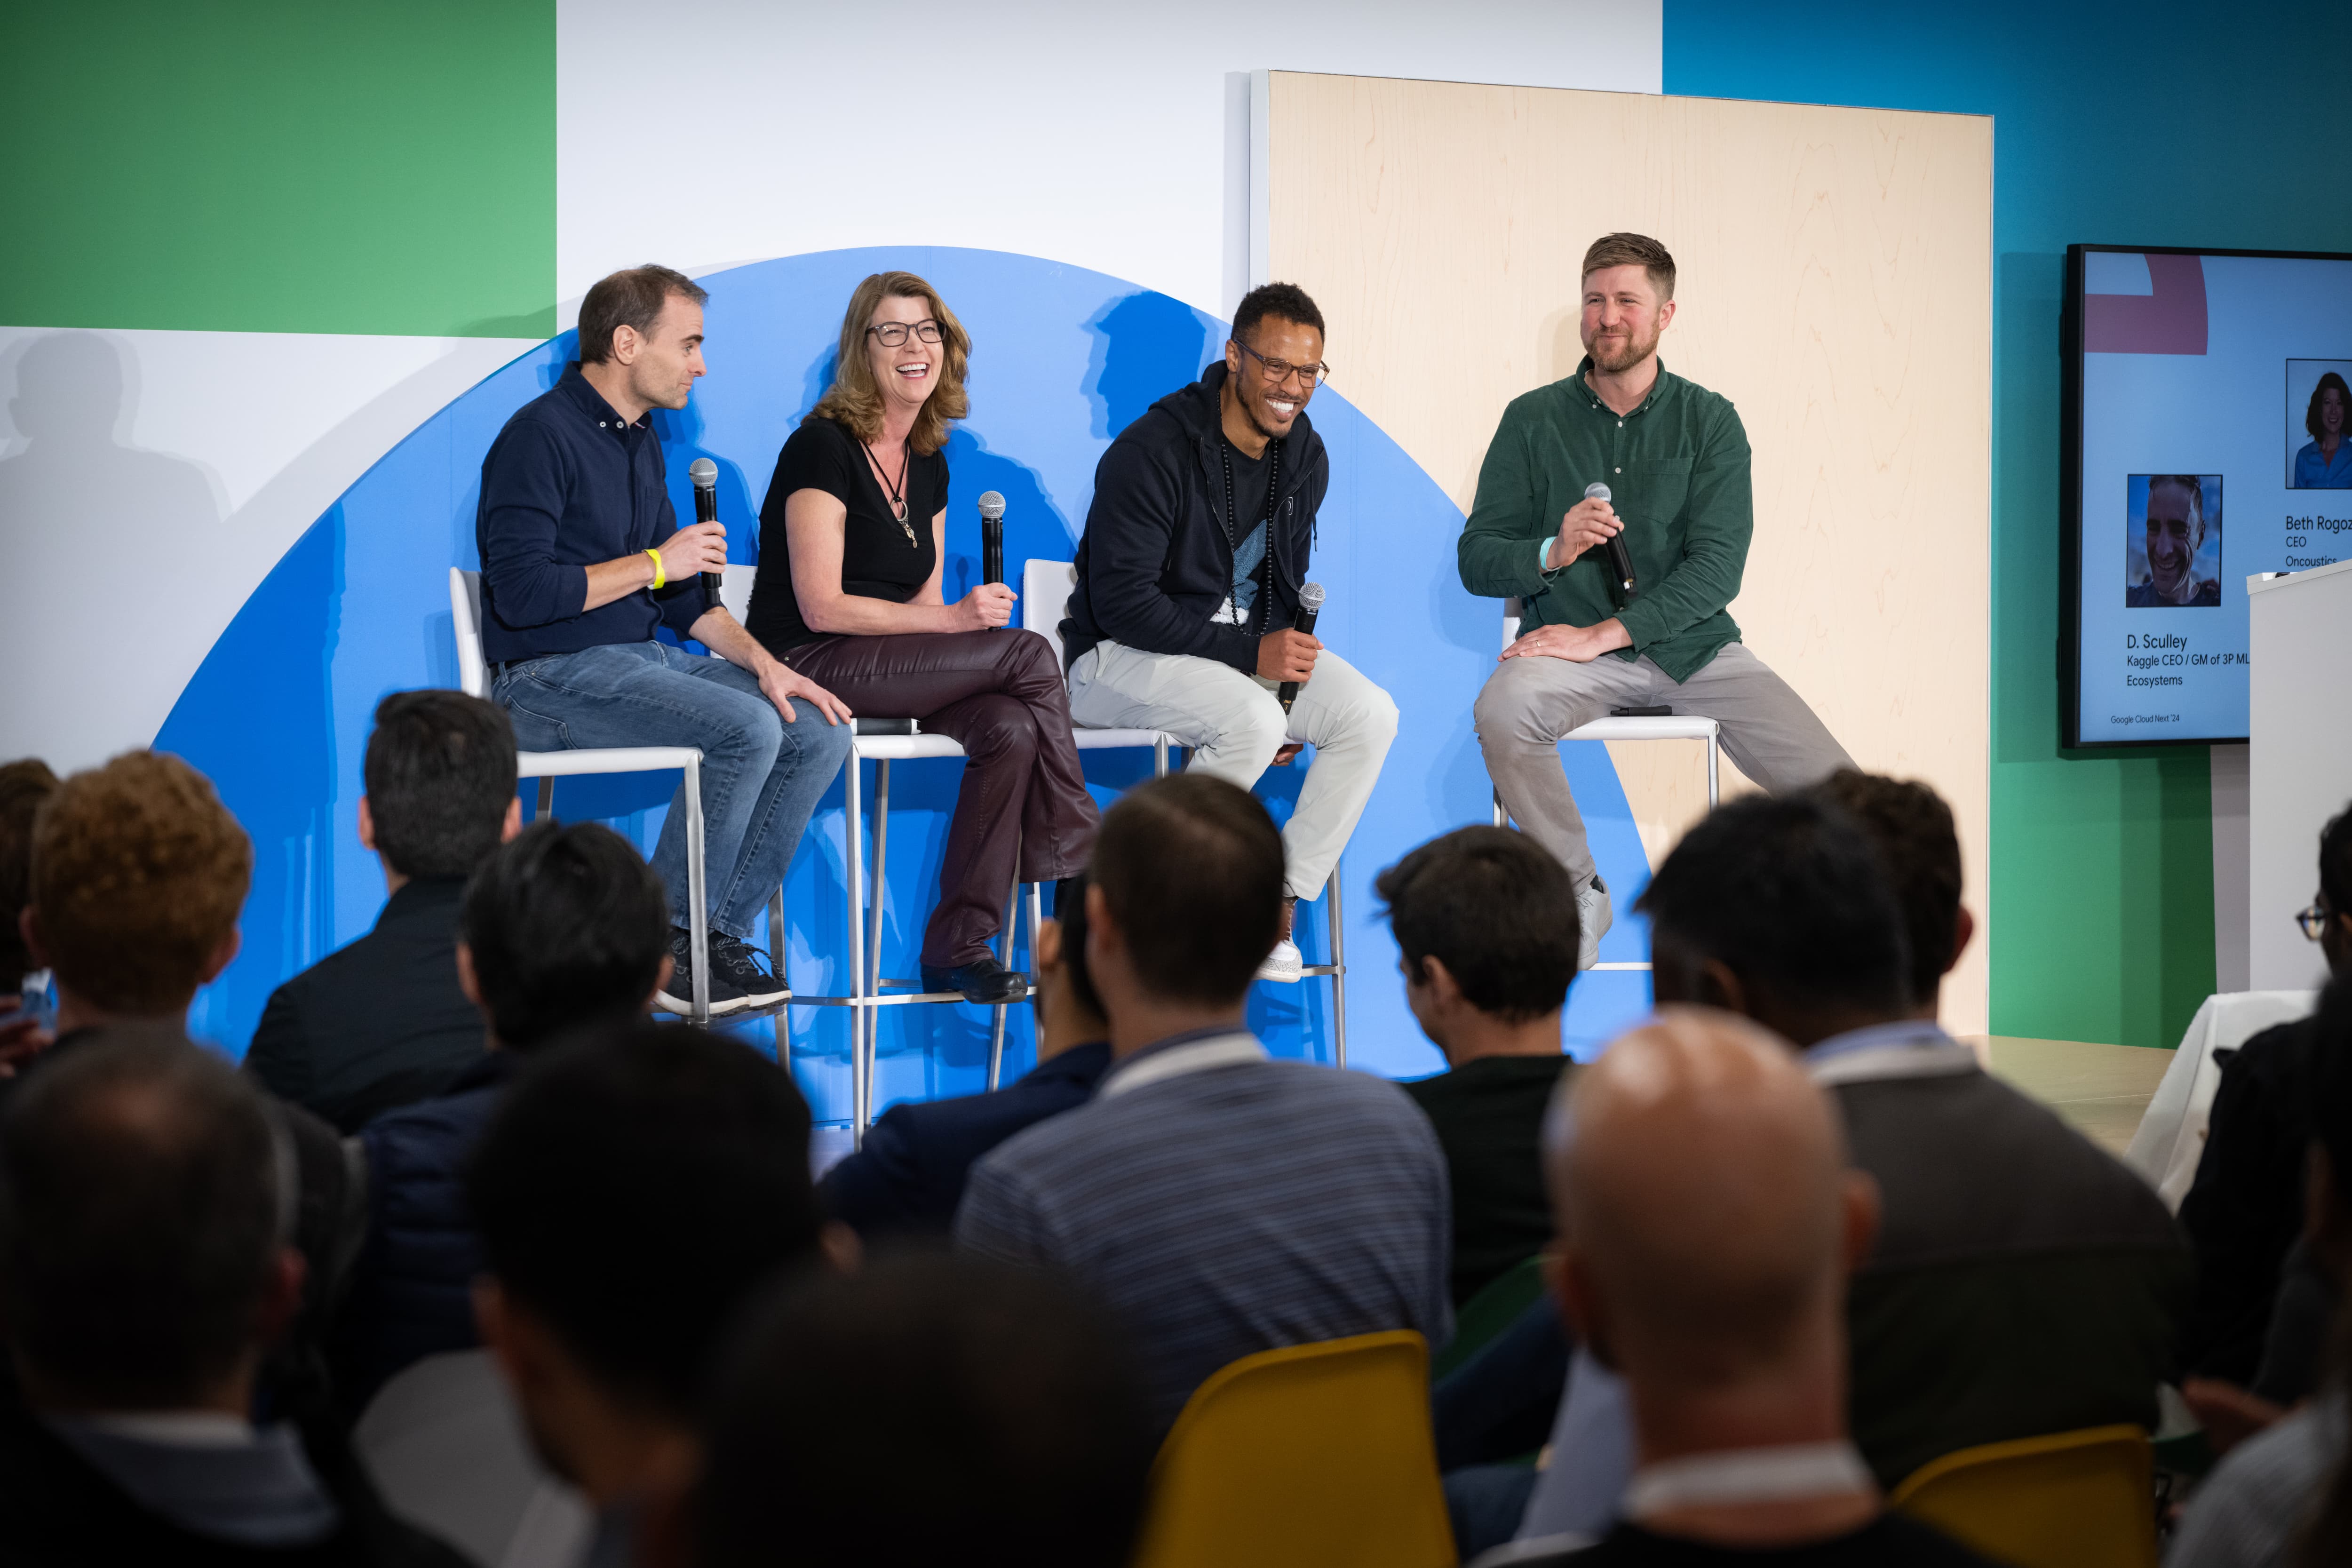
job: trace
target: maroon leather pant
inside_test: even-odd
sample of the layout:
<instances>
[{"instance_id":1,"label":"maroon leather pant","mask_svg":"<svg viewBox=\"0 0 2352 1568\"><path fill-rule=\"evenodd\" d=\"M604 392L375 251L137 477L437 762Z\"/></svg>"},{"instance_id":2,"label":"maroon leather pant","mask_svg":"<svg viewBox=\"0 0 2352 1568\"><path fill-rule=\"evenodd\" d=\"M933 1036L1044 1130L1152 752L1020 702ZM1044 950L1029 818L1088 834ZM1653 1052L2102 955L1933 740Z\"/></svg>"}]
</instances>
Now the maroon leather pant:
<instances>
[{"instance_id":1,"label":"maroon leather pant","mask_svg":"<svg viewBox=\"0 0 2352 1568\"><path fill-rule=\"evenodd\" d=\"M920 962L937 967L956 967L983 958L1001 924L1016 873L1022 881L1058 880L1086 866L1100 816L1081 778L1061 668L1049 643L1033 631L1010 628L990 631L829 637L790 649L784 658L792 668L831 691L859 715L916 718L926 731L950 735L965 748L965 767L945 847L939 902L927 926Z\"/></svg>"}]
</instances>

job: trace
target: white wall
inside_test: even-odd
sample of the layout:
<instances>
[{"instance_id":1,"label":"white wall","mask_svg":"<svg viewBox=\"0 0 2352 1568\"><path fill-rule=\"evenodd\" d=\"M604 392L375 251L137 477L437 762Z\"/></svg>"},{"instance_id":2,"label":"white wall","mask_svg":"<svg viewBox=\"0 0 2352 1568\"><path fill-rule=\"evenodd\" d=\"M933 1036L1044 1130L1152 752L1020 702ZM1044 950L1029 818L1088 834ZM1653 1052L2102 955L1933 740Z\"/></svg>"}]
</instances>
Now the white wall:
<instances>
[{"instance_id":1,"label":"white wall","mask_svg":"<svg viewBox=\"0 0 2352 1568\"><path fill-rule=\"evenodd\" d=\"M1228 75L1261 68L1657 92L1662 83L1662 0L1462 0L1446 5L1331 0L1194 0L1184 5L1039 4L991 5L915 0L891 6L677 0L658 14L622 0L563 0L559 10L559 294L573 302L599 275L651 258L694 271L765 257L870 245L944 244L1023 252L1094 268L1223 315L1240 292L1225 261L1229 205ZM648 76L655 50L676 50L679 64Z\"/></svg>"},{"instance_id":2,"label":"white wall","mask_svg":"<svg viewBox=\"0 0 2352 1568\"><path fill-rule=\"evenodd\" d=\"M41 755L62 773L149 742L221 632L278 560L356 479L432 413L532 344L506 339L0 328L0 550L12 592L0 630L0 756Z\"/></svg>"}]
</instances>

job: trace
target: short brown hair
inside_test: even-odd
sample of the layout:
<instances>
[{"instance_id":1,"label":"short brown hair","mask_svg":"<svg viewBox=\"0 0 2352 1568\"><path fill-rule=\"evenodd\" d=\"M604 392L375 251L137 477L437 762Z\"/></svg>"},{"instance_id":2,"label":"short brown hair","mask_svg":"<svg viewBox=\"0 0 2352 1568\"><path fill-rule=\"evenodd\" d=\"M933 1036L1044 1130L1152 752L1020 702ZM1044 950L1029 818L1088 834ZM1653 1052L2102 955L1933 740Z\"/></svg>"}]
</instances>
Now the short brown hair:
<instances>
[{"instance_id":1,"label":"short brown hair","mask_svg":"<svg viewBox=\"0 0 2352 1568\"><path fill-rule=\"evenodd\" d=\"M1904 915L1910 951L1909 984L1915 1005L1934 997L1951 959L1963 888L1962 860L1953 815L1940 796L1926 784L1889 778L1849 768L1838 771L1820 786L1821 793L1854 820L1878 850Z\"/></svg>"},{"instance_id":2,"label":"short brown hair","mask_svg":"<svg viewBox=\"0 0 2352 1568\"><path fill-rule=\"evenodd\" d=\"M654 263L612 273L591 287L581 307L578 327L579 353L582 363L604 363L611 358L613 334L623 325L648 336L670 297L684 297L698 306L708 300L707 291L680 272Z\"/></svg>"},{"instance_id":3,"label":"short brown hair","mask_svg":"<svg viewBox=\"0 0 2352 1568\"><path fill-rule=\"evenodd\" d=\"M35 826L28 899L59 984L107 1012L152 1017L185 1009L224 943L232 937L250 884L251 843L203 775L173 755L135 751L67 779L42 810Z\"/></svg>"},{"instance_id":4,"label":"short brown hair","mask_svg":"<svg viewBox=\"0 0 2352 1568\"><path fill-rule=\"evenodd\" d=\"M866 335L875 310L885 298L919 299L941 329L943 362L940 384L924 404L907 438L917 455L935 453L946 442L949 423L967 416L969 405L965 384L971 344L968 333L932 286L916 274L896 270L869 275L856 289L845 310L839 337L835 379L808 418L831 418L847 426L863 442L878 437L883 426L882 398L866 357Z\"/></svg>"},{"instance_id":5,"label":"short brown hair","mask_svg":"<svg viewBox=\"0 0 2352 1568\"><path fill-rule=\"evenodd\" d=\"M1617 232L1601 237L1587 250L1579 281L1598 270L1632 264L1643 267L1661 303L1674 299L1676 271L1675 260L1663 243L1645 236L1630 232Z\"/></svg>"},{"instance_id":6,"label":"short brown hair","mask_svg":"<svg viewBox=\"0 0 2352 1568\"><path fill-rule=\"evenodd\" d=\"M40 806L58 790L58 781L52 770L40 759L25 759L0 766L0 994L10 992L33 964L20 935L18 916L28 900L29 867L34 820Z\"/></svg>"},{"instance_id":7,"label":"short brown hair","mask_svg":"<svg viewBox=\"0 0 2352 1568\"><path fill-rule=\"evenodd\" d=\"M1279 937L1285 880L1283 840L1263 805L1235 784L1202 773L1188 773L1153 780L1128 791L1103 816L1088 870L1123 938L1136 977L1153 998L1223 1005L1240 1000Z\"/></svg>"}]
</instances>

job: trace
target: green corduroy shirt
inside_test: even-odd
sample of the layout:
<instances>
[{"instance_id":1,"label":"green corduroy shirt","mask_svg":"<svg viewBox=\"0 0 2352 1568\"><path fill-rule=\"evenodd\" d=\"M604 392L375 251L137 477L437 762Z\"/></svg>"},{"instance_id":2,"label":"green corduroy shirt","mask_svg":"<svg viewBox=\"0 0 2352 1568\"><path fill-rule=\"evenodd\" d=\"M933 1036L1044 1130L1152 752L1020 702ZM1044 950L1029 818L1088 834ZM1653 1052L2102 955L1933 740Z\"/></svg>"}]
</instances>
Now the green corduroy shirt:
<instances>
[{"instance_id":1,"label":"green corduroy shirt","mask_svg":"<svg viewBox=\"0 0 2352 1568\"><path fill-rule=\"evenodd\" d=\"M1572 376L1526 394L1508 405L1482 464L1474 506L1458 545L1459 574L1465 588L1475 595L1522 599L1522 632L1545 625L1591 626L1615 616L1633 640L1616 658L1647 657L1678 683L1704 667L1740 633L1726 608L1738 591L1753 529L1750 451L1742 424L1729 400L1663 369L1644 403L1621 419L1586 384L1589 355ZM1542 571L1540 549L1594 480L1608 483L1639 588L1635 599L1621 610L1612 600L1606 551L1591 548L1563 570Z\"/></svg>"}]
</instances>

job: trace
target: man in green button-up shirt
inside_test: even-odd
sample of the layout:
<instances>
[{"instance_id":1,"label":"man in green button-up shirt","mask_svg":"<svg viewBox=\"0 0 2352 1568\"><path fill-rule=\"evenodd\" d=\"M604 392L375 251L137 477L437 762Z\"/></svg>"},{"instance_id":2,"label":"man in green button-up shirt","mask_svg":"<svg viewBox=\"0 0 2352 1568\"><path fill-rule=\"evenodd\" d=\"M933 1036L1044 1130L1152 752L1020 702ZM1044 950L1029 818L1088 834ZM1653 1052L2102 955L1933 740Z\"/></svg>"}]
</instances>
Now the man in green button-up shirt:
<instances>
[{"instance_id":1,"label":"man in green button-up shirt","mask_svg":"<svg viewBox=\"0 0 2352 1568\"><path fill-rule=\"evenodd\" d=\"M1580 337L1588 353L1573 376L1522 395L1508 405L1482 466L1475 501L1459 544L1459 575L1472 594L1521 600L1521 628L1476 701L1475 724L1490 775L1510 817L1564 862L1578 884L1583 967L1591 967L1612 914L1556 748L1562 735L1618 708L1664 706L1720 721L1723 747L1748 777L1773 793L1810 785L1852 761L1801 698L1742 645L1726 606L1737 595L1753 529L1748 444L1729 401L1662 369L1656 346L1674 312L1675 262L1661 244L1642 235L1612 234L1596 242L1585 257ZM1634 593L1621 596L1606 545L1621 538L1633 572ZM1607 486L1608 500L1586 495L1594 483Z\"/></svg>"}]
</instances>

